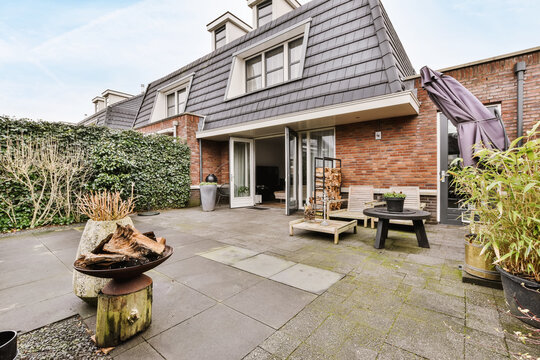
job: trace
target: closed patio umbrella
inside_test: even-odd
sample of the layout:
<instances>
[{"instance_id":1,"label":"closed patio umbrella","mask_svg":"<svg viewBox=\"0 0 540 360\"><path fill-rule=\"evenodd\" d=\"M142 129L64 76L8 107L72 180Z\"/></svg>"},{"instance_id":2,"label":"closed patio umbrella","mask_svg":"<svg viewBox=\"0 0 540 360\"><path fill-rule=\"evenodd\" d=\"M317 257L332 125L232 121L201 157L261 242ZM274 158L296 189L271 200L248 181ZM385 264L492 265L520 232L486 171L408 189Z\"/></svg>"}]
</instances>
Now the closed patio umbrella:
<instances>
[{"instance_id":1,"label":"closed patio umbrella","mask_svg":"<svg viewBox=\"0 0 540 360\"><path fill-rule=\"evenodd\" d=\"M441 112L456 126L458 133L458 143L460 151L460 155L463 159L465 167L477 164L474 157L475 146L481 145L486 148L504 150L508 148L508 140L503 123L498 113L494 116L479 100L460 83L450 76L444 75L425 66L420 70L422 86L427 91L430 98Z\"/></svg>"}]
</instances>

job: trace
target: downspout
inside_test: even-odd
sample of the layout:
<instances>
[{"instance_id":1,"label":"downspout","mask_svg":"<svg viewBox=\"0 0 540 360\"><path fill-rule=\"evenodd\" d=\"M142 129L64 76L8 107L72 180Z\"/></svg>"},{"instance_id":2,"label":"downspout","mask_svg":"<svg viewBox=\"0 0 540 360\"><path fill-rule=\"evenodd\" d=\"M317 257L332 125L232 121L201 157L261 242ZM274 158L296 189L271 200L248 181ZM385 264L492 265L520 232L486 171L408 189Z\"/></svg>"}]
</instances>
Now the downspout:
<instances>
[{"instance_id":1,"label":"downspout","mask_svg":"<svg viewBox=\"0 0 540 360\"><path fill-rule=\"evenodd\" d=\"M524 75L526 68L526 63L522 61L515 64L515 68L514 71L517 77L517 138L522 137L523 135L523 119L524 97ZM519 146L522 146L522 141L519 141Z\"/></svg>"},{"instance_id":2,"label":"downspout","mask_svg":"<svg viewBox=\"0 0 540 360\"><path fill-rule=\"evenodd\" d=\"M198 144L199 142L199 157L200 157L199 161L200 171L199 169L200 175L200 182L203 182L203 162L202 143L202 139L199 139ZM198 129L198 131L200 131L204 130L204 128L206 116L202 116L202 119L200 119Z\"/></svg>"},{"instance_id":3,"label":"downspout","mask_svg":"<svg viewBox=\"0 0 540 360\"><path fill-rule=\"evenodd\" d=\"M175 139L176 141L177 135L177 126L179 125L178 121L174 120L172 124L173 124L173 136Z\"/></svg>"}]
</instances>

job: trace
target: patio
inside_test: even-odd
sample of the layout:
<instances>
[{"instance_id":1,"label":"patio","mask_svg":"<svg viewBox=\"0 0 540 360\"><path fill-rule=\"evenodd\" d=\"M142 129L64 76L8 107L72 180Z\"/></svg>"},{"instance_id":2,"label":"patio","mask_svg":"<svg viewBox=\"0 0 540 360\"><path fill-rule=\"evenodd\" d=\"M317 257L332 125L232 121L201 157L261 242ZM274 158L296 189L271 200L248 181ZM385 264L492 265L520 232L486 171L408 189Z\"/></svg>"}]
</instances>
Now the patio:
<instances>
[{"instance_id":1,"label":"patio","mask_svg":"<svg viewBox=\"0 0 540 360\"><path fill-rule=\"evenodd\" d=\"M153 323L147 331L114 349L110 355L116 359L401 359L506 359L512 354L527 352L540 357L540 349L526 346L516 341L511 332L524 329L521 322L507 314L502 291L462 283L458 265L462 263L465 228L428 225L426 229L431 249L418 248L414 233L390 231L384 250L373 249L375 230L358 226L358 234L342 233L339 245L334 245L332 236L310 232L297 231L294 236L288 236L288 222L296 217L283 216L282 210L229 209L222 207L211 213L201 212L199 208L164 211L155 217L133 217L136 227L143 231L153 230L176 249L172 258L148 274L154 279ZM95 325L95 311L73 295L71 285L71 268L83 226L27 232L0 237L0 323L4 329L12 328L26 332L76 314L80 315L91 330Z\"/></svg>"}]
</instances>

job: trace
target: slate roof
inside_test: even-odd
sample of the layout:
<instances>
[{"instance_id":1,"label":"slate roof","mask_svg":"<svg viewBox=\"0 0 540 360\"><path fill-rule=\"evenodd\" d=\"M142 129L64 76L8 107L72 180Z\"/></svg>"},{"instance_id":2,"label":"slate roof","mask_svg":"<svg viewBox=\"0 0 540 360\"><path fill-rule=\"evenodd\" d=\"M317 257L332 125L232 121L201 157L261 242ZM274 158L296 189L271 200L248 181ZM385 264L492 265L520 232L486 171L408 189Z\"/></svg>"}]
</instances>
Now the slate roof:
<instances>
[{"instance_id":1,"label":"slate roof","mask_svg":"<svg viewBox=\"0 0 540 360\"><path fill-rule=\"evenodd\" d=\"M116 129L131 129L134 121L143 99L143 94L139 94L128 99L122 100L111 105L86 118L78 123L81 125L94 124L101 126L105 126Z\"/></svg>"},{"instance_id":2,"label":"slate roof","mask_svg":"<svg viewBox=\"0 0 540 360\"><path fill-rule=\"evenodd\" d=\"M313 0L300 7L247 34L182 68L149 84L137 116L133 124L137 128L148 125L158 89L191 73L195 72L185 111L206 116L204 130L259 120L295 112L398 92L404 89L401 78L416 74L392 25L379 0ZM295 81L226 101L224 98L232 62L232 54L290 27L308 18L312 18L307 46L303 76Z\"/></svg>"}]
</instances>

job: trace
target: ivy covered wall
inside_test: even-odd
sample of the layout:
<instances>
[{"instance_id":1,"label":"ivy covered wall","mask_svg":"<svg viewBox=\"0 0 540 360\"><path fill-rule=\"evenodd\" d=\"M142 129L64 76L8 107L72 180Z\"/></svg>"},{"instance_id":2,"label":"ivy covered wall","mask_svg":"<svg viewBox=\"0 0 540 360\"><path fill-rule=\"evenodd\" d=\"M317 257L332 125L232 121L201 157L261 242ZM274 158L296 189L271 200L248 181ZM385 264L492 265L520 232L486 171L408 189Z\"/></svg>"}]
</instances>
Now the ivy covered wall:
<instances>
[{"instance_id":1,"label":"ivy covered wall","mask_svg":"<svg viewBox=\"0 0 540 360\"><path fill-rule=\"evenodd\" d=\"M0 155L6 157L8 147L17 148L23 142L49 146L54 143L60 154L67 159L74 153L78 152L82 153L84 175L79 175L85 182L80 187L81 191L98 190L121 190L125 197L130 195L132 186L136 200L137 210L184 207L188 203L190 192L190 150L188 146L167 136L155 135L144 136L140 133L133 131L118 131L96 126L81 126L62 123L39 122L24 120L17 120L0 117ZM32 216L32 208L36 202L31 200L30 190L8 172L5 161L0 167L0 232L30 227ZM36 225L65 224L80 220L80 216L75 212L58 211L53 217ZM39 181L40 172L26 169L34 180L38 191L45 186L50 186L50 181ZM76 203L77 191L71 190L70 195L73 204ZM16 152L10 152L9 156L16 156ZM48 188L45 195L49 193Z\"/></svg>"}]
</instances>

